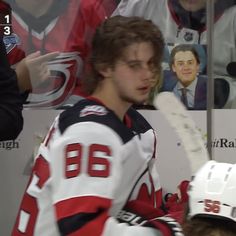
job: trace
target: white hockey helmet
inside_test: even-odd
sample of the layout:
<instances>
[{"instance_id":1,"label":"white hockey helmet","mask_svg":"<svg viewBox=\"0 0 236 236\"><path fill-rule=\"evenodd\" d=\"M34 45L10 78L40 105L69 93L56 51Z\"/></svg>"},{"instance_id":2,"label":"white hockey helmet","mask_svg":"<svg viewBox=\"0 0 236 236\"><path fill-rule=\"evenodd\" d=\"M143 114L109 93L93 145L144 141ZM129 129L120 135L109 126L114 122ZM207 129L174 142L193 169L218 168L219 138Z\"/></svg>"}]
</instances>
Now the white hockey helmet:
<instances>
[{"instance_id":1,"label":"white hockey helmet","mask_svg":"<svg viewBox=\"0 0 236 236\"><path fill-rule=\"evenodd\" d=\"M203 167L198 170L194 178L190 183L188 192L189 196L189 217L200 216L209 216L218 218L221 217L226 218L232 220L236 222L236 164L221 163L214 161L208 161Z\"/></svg>"}]
</instances>

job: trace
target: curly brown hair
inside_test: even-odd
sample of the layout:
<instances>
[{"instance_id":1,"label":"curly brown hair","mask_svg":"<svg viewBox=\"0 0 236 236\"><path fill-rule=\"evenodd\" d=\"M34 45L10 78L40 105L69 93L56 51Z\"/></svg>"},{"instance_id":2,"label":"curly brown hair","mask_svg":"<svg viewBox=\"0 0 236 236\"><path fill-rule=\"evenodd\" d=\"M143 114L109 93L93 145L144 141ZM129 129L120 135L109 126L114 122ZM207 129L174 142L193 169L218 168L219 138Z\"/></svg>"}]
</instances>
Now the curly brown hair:
<instances>
[{"instance_id":1,"label":"curly brown hair","mask_svg":"<svg viewBox=\"0 0 236 236\"><path fill-rule=\"evenodd\" d=\"M225 220L220 218L200 217L194 217L194 218L187 220L184 222L183 227L183 231L185 236L236 236L236 222L231 221L229 220Z\"/></svg>"},{"instance_id":2,"label":"curly brown hair","mask_svg":"<svg viewBox=\"0 0 236 236\"><path fill-rule=\"evenodd\" d=\"M132 44L136 43L149 42L153 45L154 55L154 66L156 69L156 71L160 71L161 63L163 55L164 49L164 41L163 36L159 28L150 21L140 17L132 17L116 16L107 19L98 27L95 33L92 43L92 49L90 58L89 63L90 64L89 71L90 72L89 76L84 78L83 85L85 90L89 95L95 90L98 84L103 78L103 77L99 72L101 69L109 67L114 69L116 62L124 56L124 52L126 48Z\"/></svg>"}]
</instances>

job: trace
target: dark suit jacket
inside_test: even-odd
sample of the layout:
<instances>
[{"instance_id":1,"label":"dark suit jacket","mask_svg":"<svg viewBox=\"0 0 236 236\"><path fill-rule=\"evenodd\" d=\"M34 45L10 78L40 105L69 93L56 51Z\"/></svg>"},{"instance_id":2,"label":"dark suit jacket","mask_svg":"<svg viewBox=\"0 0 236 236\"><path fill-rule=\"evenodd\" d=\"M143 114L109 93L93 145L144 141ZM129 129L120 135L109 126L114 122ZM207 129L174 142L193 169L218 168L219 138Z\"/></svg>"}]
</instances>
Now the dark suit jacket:
<instances>
[{"instance_id":1,"label":"dark suit jacket","mask_svg":"<svg viewBox=\"0 0 236 236\"><path fill-rule=\"evenodd\" d=\"M21 131L23 126L22 108L23 101L20 95L18 87L16 74L14 70L12 70L8 62L6 53L5 46L1 38L0 39L0 141L12 139L15 139Z\"/></svg>"},{"instance_id":2,"label":"dark suit jacket","mask_svg":"<svg viewBox=\"0 0 236 236\"><path fill-rule=\"evenodd\" d=\"M206 110L207 104L207 77L202 75L197 77L197 83L195 91L194 102L194 107L191 109L196 110ZM164 79L163 84L160 90L161 91L173 91L178 81L176 77L175 73L174 73L170 71L164 71Z\"/></svg>"}]
</instances>

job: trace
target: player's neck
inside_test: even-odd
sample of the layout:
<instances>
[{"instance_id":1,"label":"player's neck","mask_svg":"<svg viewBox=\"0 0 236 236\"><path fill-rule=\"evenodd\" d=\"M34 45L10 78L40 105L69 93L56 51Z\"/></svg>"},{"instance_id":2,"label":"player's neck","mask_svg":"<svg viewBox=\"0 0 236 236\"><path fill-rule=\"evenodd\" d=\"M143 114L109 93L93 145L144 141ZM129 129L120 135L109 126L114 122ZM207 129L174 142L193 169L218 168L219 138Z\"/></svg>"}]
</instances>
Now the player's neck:
<instances>
[{"instance_id":1,"label":"player's neck","mask_svg":"<svg viewBox=\"0 0 236 236\"><path fill-rule=\"evenodd\" d=\"M117 94L116 92L112 91L112 89L108 89L100 88L98 87L94 93L91 95L101 101L105 106L111 110L123 121L124 119L124 117L131 104L123 101L122 100Z\"/></svg>"},{"instance_id":2,"label":"player's neck","mask_svg":"<svg viewBox=\"0 0 236 236\"><path fill-rule=\"evenodd\" d=\"M20 8L32 15L36 16L34 17L39 17L45 14L48 10L52 4L54 0L15 0L15 1L19 8Z\"/></svg>"}]
</instances>

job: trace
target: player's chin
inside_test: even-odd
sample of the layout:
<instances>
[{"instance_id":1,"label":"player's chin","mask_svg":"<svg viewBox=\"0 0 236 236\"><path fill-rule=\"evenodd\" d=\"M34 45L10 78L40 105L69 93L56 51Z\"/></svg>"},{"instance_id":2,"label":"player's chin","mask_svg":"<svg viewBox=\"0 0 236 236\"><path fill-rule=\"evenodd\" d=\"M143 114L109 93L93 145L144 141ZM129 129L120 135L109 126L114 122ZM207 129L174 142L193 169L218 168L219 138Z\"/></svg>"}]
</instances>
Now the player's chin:
<instances>
[{"instance_id":1,"label":"player's chin","mask_svg":"<svg viewBox=\"0 0 236 236\"><path fill-rule=\"evenodd\" d=\"M131 91L127 96L124 97L126 101L128 101L130 103L134 104L138 104L140 105L146 103L146 101L147 101L149 97L149 93L150 91L145 92L145 93L141 91L137 90L136 91L132 93Z\"/></svg>"},{"instance_id":2,"label":"player's chin","mask_svg":"<svg viewBox=\"0 0 236 236\"><path fill-rule=\"evenodd\" d=\"M146 95L138 96L133 99L135 101L133 103L140 105L146 103L146 102L148 99L148 94Z\"/></svg>"}]
</instances>

